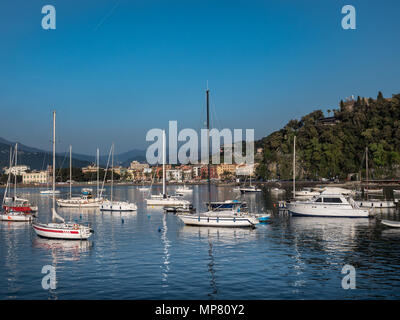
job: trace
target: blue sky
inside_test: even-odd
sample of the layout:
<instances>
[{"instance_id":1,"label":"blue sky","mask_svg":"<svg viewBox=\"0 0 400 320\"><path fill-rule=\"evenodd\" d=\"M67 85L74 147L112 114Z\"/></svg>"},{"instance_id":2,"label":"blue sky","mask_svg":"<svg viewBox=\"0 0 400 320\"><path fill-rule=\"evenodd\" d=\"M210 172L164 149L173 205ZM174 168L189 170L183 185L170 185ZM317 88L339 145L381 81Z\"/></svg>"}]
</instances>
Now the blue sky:
<instances>
[{"instance_id":1,"label":"blue sky","mask_svg":"<svg viewBox=\"0 0 400 320\"><path fill-rule=\"evenodd\" d=\"M137 148L144 149L150 144L145 141L146 132L152 128L167 128L169 120L178 120L179 128L201 129L205 119L205 89L207 79L210 87L213 124L218 128L254 128L256 138L260 138L280 128L290 120L320 108L324 110L337 107L339 100L351 95L376 96L380 89L386 97L399 92L400 59L399 55L400 1L336 1L332 0L254 1L183 1L125 0L67 1L5 0L0 2L0 104L1 114L0 137L37 147L49 149L51 134L51 110L57 109L58 151L66 150L71 143L75 152L94 154L98 145L105 154L114 140L117 153ZM357 13L357 30L343 30L341 26L341 9L346 3L355 6ZM56 30L42 30L41 25L41 7L50 3L56 7Z\"/></svg>"}]
</instances>

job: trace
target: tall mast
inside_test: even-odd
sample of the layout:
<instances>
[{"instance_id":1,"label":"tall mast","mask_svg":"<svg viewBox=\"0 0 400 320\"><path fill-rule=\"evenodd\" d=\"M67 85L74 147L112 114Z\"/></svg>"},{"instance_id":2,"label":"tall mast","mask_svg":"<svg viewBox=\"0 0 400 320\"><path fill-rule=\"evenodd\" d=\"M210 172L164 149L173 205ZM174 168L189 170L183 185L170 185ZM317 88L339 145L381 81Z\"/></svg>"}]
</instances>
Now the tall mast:
<instances>
[{"instance_id":1,"label":"tall mast","mask_svg":"<svg viewBox=\"0 0 400 320\"><path fill-rule=\"evenodd\" d=\"M52 202L53 208L55 211L55 131L56 133L55 128L56 112L54 109L53 114L53 161L52 172L53 176L52 197Z\"/></svg>"},{"instance_id":2,"label":"tall mast","mask_svg":"<svg viewBox=\"0 0 400 320\"><path fill-rule=\"evenodd\" d=\"M366 185L367 191L367 199L368 197L368 188L369 180L368 175L369 177L368 166L368 147L366 147L366 179L367 187Z\"/></svg>"},{"instance_id":3,"label":"tall mast","mask_svg":"<svg viewBox=\"0 0 400 320\"><path fill-rule=\"evenodd\" d=\"M296 176L295 169L296 153L296 136L294 136L294 145L293 162L293 198L295 198L295 174Z\"/></svg>"},{"instance_id":4,"label":"tall mast","mask_svg":"<svg viewBox=\"0 0 400 320\"><path fill-rule=\"evenodd\" d=\"M16 195L17 197L16 193L17 181L17 159L18 147L18 143L16 143L15 148L15 159L14 176L15 180L14 187L14 198L16 201Z\"/></svg>"},{"instance_id":5,"label":"tall mast","mask_svg":"<svg viewBox=\"0 0 400 320\"><path fill-rule=\"evenodd\" d=\"M70 145L70 198L72 198L72 145Z\"/></svg>"},{"instance_id":6,"label":"tall mast","mask_svg":"<svg viewBox=\"0 0 400 320\"><path fill-rule=\"evenodd\" d=\"M165 130L163 130L163 162L163 198L167 197L166 196L165 179L166 175L165 168L165 161L166 157L165 152L166 154L165 137Z\"/></svg>"},{"instance_id":7,"label":"tall mast","mask_svg":"<svg viewBox=\"0 0 400 320\"><path fill-rule=\"evenodd\" d=\"M99 198L99 148L97 148L97 198Z\"/></svg>"},{"instance_id":8,"label":"tall mast","mask_svg":"<svg viewBox=\"0 0 400 320\"><path fill-rule=\"evenodd\" d=\"M112 143L112 162L111 179L111 197L110 199L112 204L113 198L113 180L114 164L114 143Z\"/></svg>"},{"instance_id":9,"label":"tall mast","mask_svg":"<svg viewBox=\"0 0 400 320\"><path fill-rule=\"evenodd\" d=\"M206 153L208 158L207 160L208 180L208 203L209 209L208 207L209 211L211 207L211 193L210 174L210 163L209 148L210 150L209 143L209 132L210 128L209 119L209 90L207 86L206 94L207 114L207 153Z\"/></svg>"},{"instance_id":10,"label":"tall mast","mask_svg":"<svg viewBox=\"0 0 400 320\"><path fill-rule=\"evenodd\" d=\"M9 167L7 183L3 198L3 203L2 201L3 205L7 196L8 189L10 181L11 170L12 164L12 147L10 144L10 152Z\"/></svg>"}]
</instances>

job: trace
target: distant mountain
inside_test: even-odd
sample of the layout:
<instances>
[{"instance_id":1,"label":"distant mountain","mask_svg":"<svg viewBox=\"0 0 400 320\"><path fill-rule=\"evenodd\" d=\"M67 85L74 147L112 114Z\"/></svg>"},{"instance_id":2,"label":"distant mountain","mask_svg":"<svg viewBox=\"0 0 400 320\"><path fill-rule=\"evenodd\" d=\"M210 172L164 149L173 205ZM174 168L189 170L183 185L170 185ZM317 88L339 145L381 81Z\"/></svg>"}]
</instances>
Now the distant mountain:
<instances>
[{"instance_id":1,"label":"distant mountain","mask_svg":"<svg viewBox=\"0 0 400 320\"><path fill-rule=\"evenodd\" d=\"M52 163L52 154L51 152L27 146L18 142L18 163L28 165L31 169L40 170L45 169L47 165ZM127 152L115 155L114 161L115 165L129 166L130 162L135 160L141 162L145 162L145 151L141 150L132 150ZM9 166L9 156L10 146L14 147L16 142L11 142L0 137L0 169ZM95 156L72 153L72 165L75 167L84 167L95 162ZM63 153L57 153L56 158L56 168L64 168L69 167L69 155L67 151ZM108 154L106 155L100 155L100 166L107 166Z\"/></svg>"}]
</instances>

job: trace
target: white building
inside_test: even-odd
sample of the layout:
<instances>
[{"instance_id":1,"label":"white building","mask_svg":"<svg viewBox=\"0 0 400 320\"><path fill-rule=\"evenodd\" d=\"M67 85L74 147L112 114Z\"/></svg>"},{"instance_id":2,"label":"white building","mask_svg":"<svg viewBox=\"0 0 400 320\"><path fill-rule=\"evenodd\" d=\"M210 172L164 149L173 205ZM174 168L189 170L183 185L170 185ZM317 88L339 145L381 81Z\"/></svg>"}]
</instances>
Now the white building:
<instances>
[{"instance_id":1,"label":"white building","mask_svg":"<svg viewBox=\"0 0 400 320\"><path fill-rule=\"evenodd\" d=\"M9 174L10 171L11 173L12 174L21 175L25 172L31 169L29 168L31 167L24 165L17 165L10 168L6 167L3 169L5 174Z\"/></svg>"},{"instance_id":2,"label":"white building","mask_svg":"<svg viewBox=\"0 0 400 320\"><path fill-rule=\"evenodd\" d=\"M166 170L166 180L168 181L172 180L177 181L182 181L183 174L182 170L170 169L172 170Z\"/></svg>"},{"instance_id":3,"label":"white building","mask_svg":"<svg viewBox=\"0 0 400 320\"><path fill-rule=\"evenodd\" d=\"M137 161L132 161L130 164L129 169L136 170L143 170L149 168L149 165L146 163L141 163Z\"/></svg>"},{"instance_id":4,"label":"white building","mask_svg":"<svg viewBox=\"0 0 400 320\"><path fill-rule=\"evenodd\" d=\"M38 183L43 184L48 182L49 180L49 176L48 171L34 171L32 172L28 172L30 173L24 172L22 175L22 180L24 184L31 184Z\"/></svg>"}]
</instances>

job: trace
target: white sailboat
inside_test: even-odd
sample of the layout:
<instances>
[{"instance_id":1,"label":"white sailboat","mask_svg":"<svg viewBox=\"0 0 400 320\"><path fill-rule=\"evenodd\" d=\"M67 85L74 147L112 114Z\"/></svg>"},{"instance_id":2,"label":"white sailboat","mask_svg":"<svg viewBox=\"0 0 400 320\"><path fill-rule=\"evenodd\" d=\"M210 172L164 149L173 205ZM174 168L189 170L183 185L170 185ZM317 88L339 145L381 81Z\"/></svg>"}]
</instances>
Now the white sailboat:
<instances>
[{"instance_id":1,"label":"white sailboat","mask_svg":"<svg viewBox=\"0 0 400 320\"><path fill-rule=\"evenodd\" d=\"M103 202L103 198L99 194L99 153L97 148L97 194L95 198L93 198L92 189L86 188L82 188L82 195L79 197L72 197L72 146L70 146L70 194L68 199L58 199L56 204L60 207L75 208L98 208L101 204Z\"/></svg>"},{"instance_id":2,"label":"white sailboat","mask_svg":"<svg viewBox=\"0 0 400 320\"><path fill-rule=\"evenodd\" d=\"M147 206L171 206L175 207L176 206L185 207L189 208L191 204L188 200L186 200L176 197L168 195L167 195L166 191L165 172L165 157L166 153L165 148L165 131L163 131L163 190L162 194L158 195L151 195L150 198L146 199Z\"/></svg>"},{"instance_id":3,"label":"white sailboat","mask_svg":"<svg viewBox=\"0 0 400 320\"><path fill-rule=\"evenodd\" d=\"M84 240L88 239L92 235L93 231L90 227L82 224L74 223L66 223L64 219L56 212L56 204L54 191L52 197L52 223L41 223L35 220L32 224L32 226L37 235L42 237L54 239ZM55 126L56 113L57 112L53 111L53 171L52 169L53 177L53 190L55 190ZM58 220L59 222L55 222Z\"/></svg>"},{"instance_id":4,"label":"white sailboat","mask_svg":"<svg viewBox=\"0 0 400 320\"><path fill-rule=\"evenodd\" d=\"M135 203L132 203L124 201L113 201L113 175L114 169L113 165L114 161L114 144L112 144L111 150L112 156L111 177L111 190L110 199L109 201L107 200L103 202L100 206L100 210L103 211L120 211L118 212L127 211L136 211L137 207Z\"/></svg>"},{"instance_id":5,"label":"white sailboat","mask_svg":"<svg viewBox=\"0 0 400 320\"><path fill-rule=\"evenodd\" d=\"M2 207L5 211L0 214L0 220L7 221L18 221L22 222L31 221L33 216L32 213L33 211L37 211L37 206L31 205L28 199L19 198L17 195L17 176L15 171L14 174L15 178L14 187L14 197L7 197L8 192L11 179L11 169L13 162L17 167L17 162L18 144L15 144L14 156L12 156L12 147L10 147L10 163L9 168L10 168L7 181L6 188L4 194L2 203Z\"/></svg>"},{"instance_id":6,"label":"white sailboat","mask_svg":"<svg viewBox=\"0 0 400 320\"><path fill-rule=\"evenodd\" d=\"M186 225L198 226L205 227L231 227L229 228L238 227L255 227L255 225L259 223L258 218L249 214L231 210L218 211L214 211L210 210L211 198L210 171L210 165L208 161L208 211L201 213L197 214L177 214L178 218ZM209 150L209 143L210 137L209 130L209 91L207 88L206 92L207 114L207 150Z\"/></svg>"},{"instance_id":7,"label":"white sailboat","mask_svg":"<svg viewBox=\"0 0 400 320\"><path fill-rule=\"evenodd\" d=\"M249 179L250 181L249 186L245 187L242 187L239 189L242 194L245 193L262 192L262 190L251 184L251 174L249 175Z\"/></svg>"},{"instance_id":8,"label":"white sailboat","mask_svg":"<svg viewBox=\"0 0 400 320\"><path fill-rule=\"evenodd\" d=\"M367 185L365 189L364 187L364 192L366 195L366 200L360 200L355 202L361 207L366 208L380 209L385 208L395 208L396 206L395 202L393 201L388 200L372 199L369 198L369 195L374 195L383 194L383 188L369 188L369 176L368 155L368 147L366 147L365 156L366 154L366 177Z\"/></svg>"}]
</instances>

